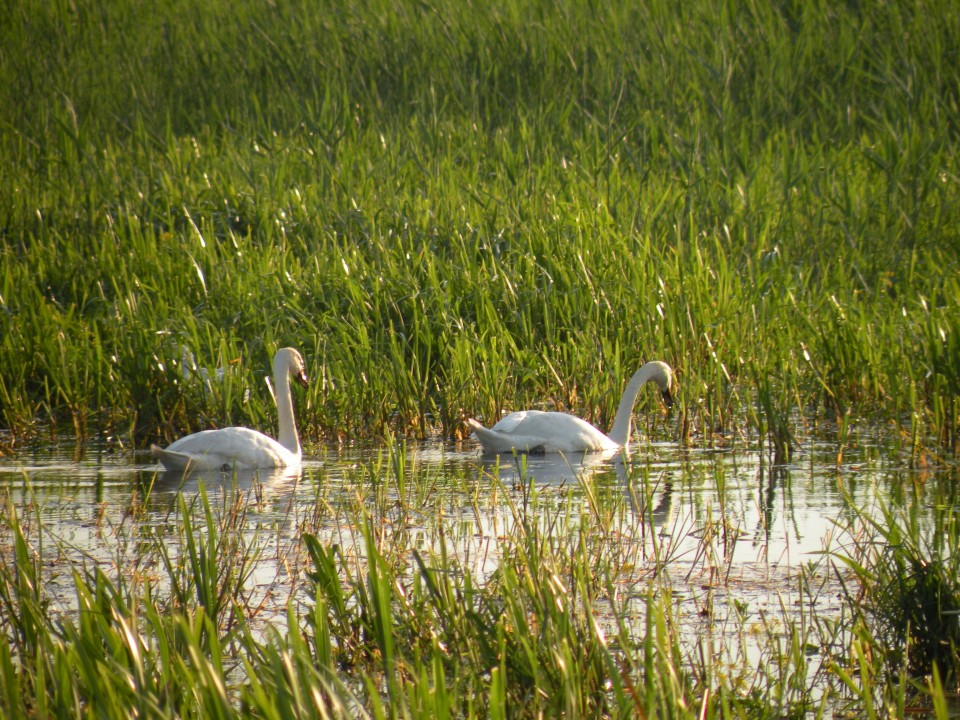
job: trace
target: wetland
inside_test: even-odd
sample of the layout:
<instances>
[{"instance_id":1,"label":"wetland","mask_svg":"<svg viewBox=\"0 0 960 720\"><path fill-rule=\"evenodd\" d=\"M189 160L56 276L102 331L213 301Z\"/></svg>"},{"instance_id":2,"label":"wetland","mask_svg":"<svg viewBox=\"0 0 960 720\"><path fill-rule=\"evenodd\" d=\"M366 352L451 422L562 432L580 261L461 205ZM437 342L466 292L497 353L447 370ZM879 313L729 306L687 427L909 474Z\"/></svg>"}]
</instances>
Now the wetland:
<instances>
[{"instance_id":1,"label":"wetland","mask_svg":"<svg viewBox=\"0 0 960 720\"><path fill-rule=\"evenodd\" d=\"M960 536L955 519L960 420L960 14L949 0L871 4L610 2L251 0L160 3L14 0L0 20L0 609L0 715L6 717L743 718L952 716L960 680ZM278 437L269 361L284 346L301 352L310 384L292 391L304 462L298 473L179 476L161 472L148 450L201 430L240 426ZM613 456L482 457L468 420L489 426L516 409L563 411L610 429L626 379L652 359L673 368L673 408L641 391L629 452Z\"/></svg>"}]
</instances>

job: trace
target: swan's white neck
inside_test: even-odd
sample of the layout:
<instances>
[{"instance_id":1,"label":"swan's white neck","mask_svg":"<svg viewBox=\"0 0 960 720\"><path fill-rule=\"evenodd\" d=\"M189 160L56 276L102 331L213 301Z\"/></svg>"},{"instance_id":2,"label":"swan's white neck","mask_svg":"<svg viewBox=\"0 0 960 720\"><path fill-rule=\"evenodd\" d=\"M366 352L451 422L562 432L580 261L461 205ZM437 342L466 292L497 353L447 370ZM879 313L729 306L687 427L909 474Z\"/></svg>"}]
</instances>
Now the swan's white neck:
<instances>
[{"instance_id":1,"label":"swan's white neck","mask_svg":"<svg viewBox=\"0 0 960 720\"><path fill-rule=\"evenodd\" d=\"M274 360L273 377L276 394L278 413L278 442L297 457L301 456L301 448L294 417L294 413L290 383L290 359L286 354L278 353Z\"/></svg>"},{"instance_id":2,"label":"swan's white neck","mask_svg":"<svg viewBox=\"0 0 960 720\"><path fill-rule=\"evenodd\" d=\"M614 422L608 437L620 447L626 446L629 440L632 421L633 407L641 387L649 380L655 380L662 391L670 388L670 370L666 364L658 361L652 361L641 367L630 379L625 389L617 410Z\"/></svg>"}]
</instances>

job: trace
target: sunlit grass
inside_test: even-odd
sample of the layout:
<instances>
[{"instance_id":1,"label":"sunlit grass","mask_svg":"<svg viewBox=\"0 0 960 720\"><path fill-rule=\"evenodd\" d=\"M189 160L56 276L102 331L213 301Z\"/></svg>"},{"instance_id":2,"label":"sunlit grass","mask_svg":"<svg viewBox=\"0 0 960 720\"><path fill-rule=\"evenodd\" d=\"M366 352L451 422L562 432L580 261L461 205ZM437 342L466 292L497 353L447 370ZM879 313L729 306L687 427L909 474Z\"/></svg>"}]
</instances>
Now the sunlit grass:
<instances>
[{"instance_id":1,"label":"sunlit grass","mask_svg":"<svg viewBox=\"0 0 960 720\"><path fill-rule=\"evenodd\" d=\"M549 7L506 0L488 7L300 4L167 7L135 13L124 4L24 4L3 28L3 162L0 166L0 405L9 443L36 435L40 426L83 438L100 434L139 446L211 424L270 422L271 408L259 380L275 346L302 347L317 379L298 411L308 439L463 433L463 413L485 417L533 403L577 411L602 425L612 416L623 381L644 360L661 357L680 371L686 435L710 443L714 432L759 432L785 458L788 416L797 411L833 421L852 411L892 420L911 438L904 448L912 456L957 442L957 267L956 66L943 50L957 34L956 12L937 1L917 12L896 2L862 15L853 7L688 8L683 18L668 4ZM235 387L214 399L182 384L176 365L184 343L208 366L240 359Z\"/></svg>"},{"instance_id":2,"label":"sunlit grass","mask_svg":"<svg viewBox=\"0 0 960 720\"><path fill-rule=\"evenodd\" d=\"M843 549L833 555L848 577L843 596L853 614L846 639L853 654L850 660L859 663L861 676L870 682L861 684L844 677L849 687L858 687L867 706L882 692L898 699L901 715L905 702L916 703L916 695L924 695L935 685L955 688L960 667L960 586L957 582L957 534L955 492L948 491L929 517L920 518L916 508L918 489L905 489L903 510L895 510L891 502L877 499L878 508L855 508L845 529L849 540Z\"/></svg>"}]
</instances>

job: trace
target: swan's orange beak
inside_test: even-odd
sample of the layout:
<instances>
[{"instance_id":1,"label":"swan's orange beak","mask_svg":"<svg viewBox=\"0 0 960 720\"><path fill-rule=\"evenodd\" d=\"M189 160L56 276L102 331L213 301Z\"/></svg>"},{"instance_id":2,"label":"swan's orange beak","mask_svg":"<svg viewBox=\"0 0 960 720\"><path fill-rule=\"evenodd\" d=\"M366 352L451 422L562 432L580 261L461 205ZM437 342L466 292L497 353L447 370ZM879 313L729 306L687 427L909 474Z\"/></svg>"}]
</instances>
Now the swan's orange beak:
<instances>
[{"instance_id":1,"label":"swan's orange beak","mask_svg":"<svg viewBox=\"0 0 960 720\"><path fill-rule=\"evenodd\" d=\"M307 374L303 370L295 374L294 378L296 382L306 388L309 387L309 382Z\"/></svg>"}]
</instances>

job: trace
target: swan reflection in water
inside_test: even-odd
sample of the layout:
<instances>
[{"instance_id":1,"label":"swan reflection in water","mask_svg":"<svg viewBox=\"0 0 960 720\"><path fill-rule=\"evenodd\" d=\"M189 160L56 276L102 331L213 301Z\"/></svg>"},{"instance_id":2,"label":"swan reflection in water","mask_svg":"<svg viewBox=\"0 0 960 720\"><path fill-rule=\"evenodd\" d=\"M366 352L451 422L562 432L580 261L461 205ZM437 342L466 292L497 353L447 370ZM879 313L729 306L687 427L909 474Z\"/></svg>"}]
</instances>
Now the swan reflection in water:
<instances>
[{"instance_id":1,"label":"swan reflection in water","mask_svg":"<svg viewBox=\"0 0 960 720\"><path fill-rule=\"evenodd\" d=\"M574 452L570 453L527 454L521 452L515 455L506 453L497 455L483 454L482 461L484 472L490 476L499 478L504 485L513 485L532 480L539 484L550 485L577 484L580 479L587 479L599 472L612 469L612 457L598 453Z\"/></svg>"},{"instance_id":2,"label":"swan reflection in water","mask_svg":"<svg viewBox=\"0 0 960 720\"><path fill-rule=\"evenodd\" d=\"M185 494L198 493L201 485L208 491L215 489L222 491L235 489L244 493L254 490L276 496L291 493L295 490L302 474L302 467L294 468L268 468L224 471L195 469L186 471L170 470L162 470L143 479L152 495L160 493L167 494L181 492Z\"/></svg>"},{"instance_id":3,"label":"swan reflection in water","mask_svg":"<svg viewBox=\"0 0 960 720\"><path fill-rule=\"evenodd\" d=\"M647 493L637 482L635 473L631 473L632 463L624 461L623 453L618 452L614 455L590 452L568 453L552 453L536 455L524 454L481 455L484 474L498 479L506 486L516 486L532 481L541 486L577 485L612 470L633 511L655 526L663 527L670 518L673 501L673 485L667 480L657 480Z\"/></svg>"}]
</instances>

